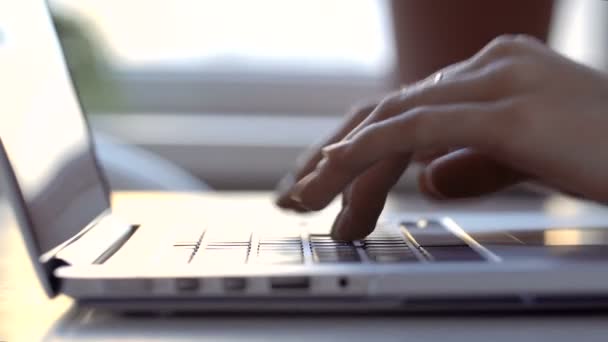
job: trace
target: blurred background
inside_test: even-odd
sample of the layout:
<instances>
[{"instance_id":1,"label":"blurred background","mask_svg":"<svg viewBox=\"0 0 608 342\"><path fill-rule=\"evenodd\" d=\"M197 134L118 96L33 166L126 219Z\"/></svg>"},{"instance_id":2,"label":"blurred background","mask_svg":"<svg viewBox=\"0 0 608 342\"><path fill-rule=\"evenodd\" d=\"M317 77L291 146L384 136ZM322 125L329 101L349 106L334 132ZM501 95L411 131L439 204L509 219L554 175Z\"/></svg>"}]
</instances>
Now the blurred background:
<instances>
[{"instance_id":1,"label":"blurred background","mask_svg":"<svg viewBox=\"0 0 608 342\"><path fill-rule=\"evenodd\" d=\"M51 0L50 7L82 102L99 142L98 149L114 189L202 189L207 184L216 189L272 189L280 177L289 170L302 150L331 131L353 104L375 97L433 70L419 69L419 75L409 70L419 62L402 51L412 49L408 29L407 7L410 1L356 0L314 0L300 1L266 0L249 1L243 0L204 1L188 0L156 1L84 0ZM579 61L600 69L608 69L608 2L599 0L562 0L553 5L548 40L554 48Z\"/></svg>"}]
</instances>

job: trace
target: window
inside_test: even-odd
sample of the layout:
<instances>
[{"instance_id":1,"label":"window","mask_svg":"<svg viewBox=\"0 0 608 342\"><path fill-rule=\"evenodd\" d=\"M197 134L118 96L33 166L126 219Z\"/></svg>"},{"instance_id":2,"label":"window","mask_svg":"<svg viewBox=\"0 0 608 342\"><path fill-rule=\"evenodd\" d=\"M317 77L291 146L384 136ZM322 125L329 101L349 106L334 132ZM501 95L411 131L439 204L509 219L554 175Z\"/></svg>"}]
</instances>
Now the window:
<instances>
[{"instance_id":1,"label":"window","mask_svg":"<svg viewBox=\"0 0 608 342\"><path fill-rule=\"evenodd\" d=\"M57 26L86 109L92 116L93 127L160 153L215 185L238 187L269 187L288 169L302 148L322 136L339 122L339 117L352 103L384 93L393 86L394 55L387 0L178 0L152 1L130 0L50 0ZM608 32L602 18L606 18L606 1L569 2L564 0L560 4L553 29L555 34L552 43L557 49L580 61L606 69L605 49L598 46Z\"/></svg>"},{"instance_id":2,"label":"window","mask_svg":"<svg viewBox=\"0 0 608 342\"><path fill-rule=\"evenodd\" d=\"M133 1L110 0L101 1L55 0L51 4L60 24L64 23L60 33L75 73L92 61L94 65L88 75L96 74L100 85L92 89L94 94L110 92L104 99L84 100L90 111L111 111L171 113L252 113L275 114L341 114L352 102L386 91L393 66L393 56L390 27L387 23L386 2L377 0L215 0ZM90 83L78 76L81 88ZM108 105L112 98L121 103Z\"/></svg>"},{"instance_id":3,"label":"window","mask_svg":"<svg viewBox=\"0 0 608 342\"><path fill-rule=\"evenodd\" d=\"M387 0L183 0L150 1L130 0L50 0L50 6L75 82L95 130L107 133L157 153L185 168L217 188L270 188L291 166L301 150L333 128L340 120L340 116L355 102L386 92L390 86L394 60Z\"/></svg>"}]
</instances>

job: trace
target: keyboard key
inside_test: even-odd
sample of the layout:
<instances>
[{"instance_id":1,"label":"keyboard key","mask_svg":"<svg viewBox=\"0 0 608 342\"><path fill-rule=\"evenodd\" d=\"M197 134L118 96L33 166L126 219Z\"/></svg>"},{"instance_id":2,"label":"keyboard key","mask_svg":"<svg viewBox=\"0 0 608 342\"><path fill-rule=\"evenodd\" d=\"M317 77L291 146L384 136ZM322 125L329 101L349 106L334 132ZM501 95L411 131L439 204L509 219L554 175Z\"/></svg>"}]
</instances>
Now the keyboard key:
<instances>
[{"instance_id":1,"label":"keyboard key","mask_svg":"<svg viewBox=\"0 0 608 342\"><path fill-rule=\"evenodd\" d=\"M313 260L318 263L339 263L343 262L345 263L356 262L360 262L360 258L357 253L349 254L325 254L313 253Z\"/></svg>"},{"instance_id":2,"label":"keyboard key","mask_svg":"<svg viewBox=\"0 0 608 342\"><path fill-rule=\"evenodd\" d=\"M406 242L404 241L400 241L398 242L366 242L362 245L366 248L382 247L403 248L409 248Z\"/></svg>"},{"instance_id":3,"label":"keyboard key","mask_svg":"<svg viewBox=\"0 0 608 342\"><path fill-rule=\"evenodd\" d=\"M388 247L377 247L373 248L365 248L365 250L368 254L371 253L414 253L408 248L397 248L399 249Z\"/></svg>"},{"instance_id":4,"label":"keyboard key","mask_svg":"<svg viewBox=\"0 0 608 342\"><path fill-rule=\"evenodd\" d=\"M350 243L350 241L342 240L336 240L331 237L332 236L326 235L311 235L310 234L309 239L311 242L327 242L346 243Z\"/></svg>"},{"instance_id":5,"label":"keyboard key","mask_svg":"<svg viewBox=\"0 0 608 342\"><path fill-rule=\"evenodd\" d=\"M267 264L271 264L275 265L280 264L300 264L304 263L304 256L303 252L302 239L300 235L295 233L289 234L273 233L271 234L264 234L258 237L258 248L255 256L249 259L249 263Z\"/></svg>"},{"instance_id":6,"label":"keyboard key","mask_svg":"<svg viewBox=\"0 0 608 342\"><path fill-rule=\"evenodd\" d=\"M249 250L249 246L217 246L209 245L202 248L200 249L207 251L247 251Z\"/></svg>"},{"instance_id":7,"label":"keyboard key","mask_svg":"<svg viewBox=\"0 0 608 342\"><path fill-rule=\"evenodd\" d=\"M352 246L354 245L350 242L332 241L311 241L310 244L316 246L321 246L325 245L330 246Z\"/></svg>"},{"instance_id":8,"label":"keyboard key","mask_svg":"<svg viewBox=\"0 0 608 342\"><path fill-rule=\"evenodd\" d=\"M313 245L310 247L314 250L327 250L344 249L348 250L356 248L352 245Z\"/></svg>"},{"instance_id":9,"label":"keyboard key","mask_svg":"<svg viewBox=\"0 0 608 342\"><path fill-rule=\"evenodd\" d=\"M310 235L309 239L314 262L319 263L360 262L360 257L355 247L352 242L343 240L334 240L328 235Z\"/></svg>"},{"instance_id":10,"label":"keyboard key","mask_svg":"<svg viewBox=\"0 0 608 342\"><path fill-rule=\"evenodd\" d=\"M368 254L368 257L375 262L380 263L385 263L408 262L419 262L418 258L412 253L391 253L387 254Z\"/></svg>"},{"instance_id":11,"label":"keyboard key","mask_svg":"<svg viewBox=\"0 0 608 342\"><path fill-rule=\"evenodd\" d=\"M221 242L219 243L207 243L206 246L208 248L237 248L244 247L248 248L250 245L250 243L244 243L240 242L236 243L237 242L231 243L225 242Z\"/></svg>"},{"instance_id":12,"label":"keyboard key","mask_svg":"<svg viewBox=\"0 0 608 342\"><path fill-rule=\"evenodd\" d=\"M301 240L261 240L257 243L259 243L259 245L300 245L302 244Z\"/></svg>"},{"instance_id":13,"label":"keyboard key","mask_svg":"<svg viewBox=\"0 0 608 342\"><path fill-rule=\"evenodd\" d=\"M263 246L262 245L258 246L258 251L262 251L262 250L267 251L278 250L276 251L284 250L288 250L286 251L293 250L302 251L302 246L300 245L273 245L267 246L269 245Z\"/></svg>"},{"instance_id":14,"label":"keyboard key","mask_svg":"<svg viewBox=\"0 0 608 342\"><path fill-rule=\"evenodd\" d=\"M301 264L304 260L303 252L301 244L294 244L290 245L273 245L267 246L259 245L256 257L250 260L250 262L269 264Z\"/></svg>"},{"instance_id":15,"label":"keyboard key","mask_svg":"<svg viewBox=\"0 0 608 342\"><path fill-rule=\"evenodd\" d=\"M375 247L370 247L364 248L365 251L369 253L413 253L411 249L407 246L403 247L402 246L398 247L390 246L379 246Z\"/></svg>"},{"instance_id":16,"label":"keyboard key","mask_svg":"<svg viewBox=\"0 0 608 342\"><path fill-rule=\"evenodd\" d=\"M302 244L300 240L263 240L259 241L259 245L300 245Z\"/></svg>"},{"instance_id":17,"label":"keyboard key","mask_svg":"<svg viewBox=\"0 0 608 342\"><path fill-rule=\"evenodd\" d=\"M200 242L204 232L202 229L198 228L194 229L195 228L187 228L183 229L177 229L171 232L172 245L177 246L197 246Z\"/></svg>"},{"instance_id":18,"label":"keyboard key","mask_svg":"<svg viewBox=\"0 0 608 342\"><path fill-rule=\"evenodd\" d=\"M275 234L275 235L260 237L258 244L257 256L255 262L259 263L276 264L299 264L303 263L303 247L301 238L299 235L295 236L284 236Z\"/></svg>"},{"instance_id":19,"label":"keyboard key","mask_svg":"<svg viewBox=\"0 0 608 342\"><path fill-rule=\"evenodd\" d=\"M302 255L303 253L301 249L282 249L276 250L272 249L274 250L259 250L257 251L257 255L265 255L284 254L293 254Z\"/></svg>"},{"instance_id":20,"label":"keyboard key","mask_svg":"<svg viewBox=\"0 0 608 342\"><path fill-rule=\"evenodd\" d=\"M348 249L328 250L330 249L322 250L317 249L312 251L314 252L312 253L319 255L357 255L358 253L356 249Z\"/></svg>"},{"instance_id":21,"label":"keyboard key","mask_svg":"<svg viewBox=\"0 0 608 342\"><path fill-rule=\"evenodd\" d=\"M361 242L365 244L384 243L396 243L405 242L405 240L403 238L399 237L397 238L381 238L365 239Z\"/></svg>"},{"instance_id":22,"label":"keyboard key","mask_svg":"<svg viewBox=\"0 0 608 342\"><path fill-rule=\"evenodd\" d=\"M201 241L200 246L192 258L191 263L196 264L204 263L217 264L237 264L246 262L250 251L251 232L244 231L216 230L206 232Z\"/></svg>"},{"instance_id":23,"label":"keyboard key","mask_svg":"<svg viewBox=\"0 0 608 342\"><path fill-rule=\"evenodd\" d=\"M313 251L313 257L320 261L335 260L348 260L357 261L360 259L358 254L356 250L340 251L320 251L316 250L318 251Z\"/></svg>"},{"instance_id":24,"label":"keyboard key","mask_svg":"<svg viewBox=\"0 0 608 342\"><path fill-rule=\"evenodd\" d=\"M365 239L363 245L364 250L365 250L370 261L378 263L387 263L410 262L418 262L419 260L418 256L412 251L402 236L395 236L389 239L385 237L381 239Z\"/></svg>"},{"instance_id":25,"label":"keyboard key","mask_svg":"<svg viewBox=\"0 0 608 342\"><path fill-rule=\"evenodd\" d=\"M338 246L330 245L313 245L311 247L313 251L318 250L332 251L335 250L355 250L355 246L341 245L336 245Z\"/></svg>"},{"instance_id":26,"label":"keyboard key","mask_svg":"<svg viewBox=\"0 0 608 342\"><path fill-rule=\"evenodd\" d=\"M260 236L258 242L258 248L256 257L250 259L250 263L267 264L271 264L275 265L280 264L302 264L304 261L302 240L299 234L284 235L280 234L265 234L267 235Z\"/></svg>"},{"instance_id":27,"label":"keyboard key","mask_svg":"<svg viewBox=\"0 0 608 342\"><path fill-rule=\"evenodd\" d=\"M173 246L176 247L196 247L199 245L198 242L194 242L190 241L190 242L181 241L179 242L174 242Z\"/></svg>"},{"instance_id":28,"label":"keyboard key","mask_svg":"<svg viewBox=\"0 0 608 342\"><path fill-rule=\"evenodd\" d=\"M312 253L316 254L321 255L354 255L358 254L357 250L354 248L350 248L352 249L313 249Z\"/></svg>"}]
</instances>

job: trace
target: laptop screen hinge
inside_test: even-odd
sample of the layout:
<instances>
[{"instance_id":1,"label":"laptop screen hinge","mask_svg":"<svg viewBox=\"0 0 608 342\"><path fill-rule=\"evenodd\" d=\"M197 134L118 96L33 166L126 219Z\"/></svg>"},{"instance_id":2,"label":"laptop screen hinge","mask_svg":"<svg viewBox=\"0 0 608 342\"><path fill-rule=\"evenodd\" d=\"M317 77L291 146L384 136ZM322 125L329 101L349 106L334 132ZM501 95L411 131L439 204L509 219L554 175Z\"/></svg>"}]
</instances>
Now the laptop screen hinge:
<instances>
[{"instance_id":1,"label":"laptop screen hinge","mask_svg":"<svg viewBox=\"0 0 608 342\"><path fill-rule=\"evenodd\" d=\"M48 278L49 285L53 294L56 294L60 292L60 279L54 275L54 271L58 268L64 266L69 266L69 263L64 260L54 257L52 257L42 263Z\"/></svg>"}]
</instances>

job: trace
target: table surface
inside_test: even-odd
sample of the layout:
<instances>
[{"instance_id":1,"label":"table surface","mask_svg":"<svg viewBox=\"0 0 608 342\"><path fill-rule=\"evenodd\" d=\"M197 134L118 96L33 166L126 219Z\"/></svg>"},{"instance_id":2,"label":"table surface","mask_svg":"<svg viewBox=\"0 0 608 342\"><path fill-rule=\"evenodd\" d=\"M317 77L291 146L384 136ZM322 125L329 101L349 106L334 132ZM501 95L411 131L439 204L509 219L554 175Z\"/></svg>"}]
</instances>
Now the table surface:
<instances>
[{"instance_id":1,"label":"table surface","mask_svg":"<svg viewBox=\"0 0 608 342\"><path fill-rule=\"evenodd\" d=\"M438 340L463 341L479 340L508 341L534 340L571 341L578 339L605 341L608 335L608 313L514 314L366 315L283 315L237 314L181 316L125 316L78 307L70 298L60 296L52 300L45 297L36 280L19 234L5 208L0 227L0 341L62 341L73 340L96 341L169 341L207 340L220 341L243 340L369 340L373 339L404 341ZM224 209L229 202L231 211L241 215L232 215L251 222L269 214L278 215L269 203L267 194L242 194L228 195L220 201L209 201L206 195L182 193L120 193L113 196L114 208L129 219L143 224L147 221L164 224L194 224L215 203ZM392 199L386 211L389 215L394 212L416 215L446 213L479 224L488 224L497 212L509 214L526 222L532 222L538 209L553 212L561 223L590 210L600 210L577 205L561 198L545 200L533 199L492 198L481 202L441 205L430 203L418 198L399 198ZM322 216L331 219L333 208Z\"/></svg>"}]
</instances>

